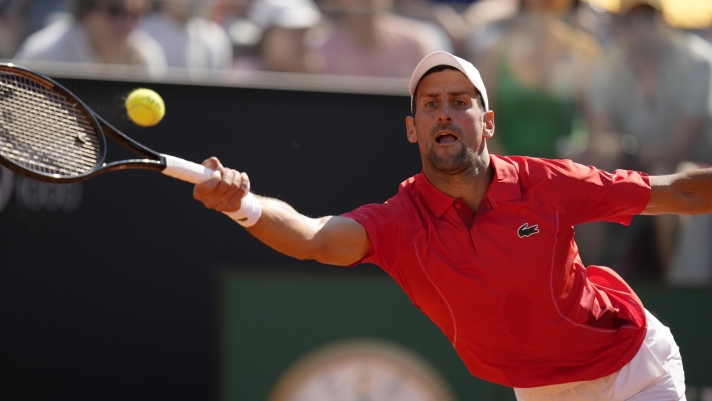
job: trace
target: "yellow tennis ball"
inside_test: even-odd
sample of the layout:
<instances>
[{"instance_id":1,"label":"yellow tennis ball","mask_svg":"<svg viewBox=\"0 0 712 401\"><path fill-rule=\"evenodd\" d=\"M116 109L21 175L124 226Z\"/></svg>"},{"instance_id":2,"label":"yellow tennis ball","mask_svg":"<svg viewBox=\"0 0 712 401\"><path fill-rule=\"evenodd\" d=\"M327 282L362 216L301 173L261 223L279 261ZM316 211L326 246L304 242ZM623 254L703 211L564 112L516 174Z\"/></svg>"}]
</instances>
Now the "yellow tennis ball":
<instances>
[{"instance_id":1,"label":"yellow tennis ball","mask_svg":"<svg viewBox=\"0 0 712 401\"><path fill-rule=\"evenodd\" d=\"M140 88L131 92L127 98L125 104L128 115L133 122L140 126L147 127L155 125L161 121L165 114L165 105L163 100L155 91L144 88Z\"/></svg>"}]
</instances>

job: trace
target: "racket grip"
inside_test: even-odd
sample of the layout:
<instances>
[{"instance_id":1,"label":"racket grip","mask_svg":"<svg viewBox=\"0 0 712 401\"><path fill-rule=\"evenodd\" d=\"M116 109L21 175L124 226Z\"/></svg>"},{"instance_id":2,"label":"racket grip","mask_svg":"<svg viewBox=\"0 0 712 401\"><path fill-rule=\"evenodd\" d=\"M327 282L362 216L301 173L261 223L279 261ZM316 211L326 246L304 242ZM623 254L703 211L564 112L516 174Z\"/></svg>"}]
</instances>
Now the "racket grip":
<instances>
[{"instance_id":1,"label":"racket grip","mask_svg":"<svg viewBox=\"0 0 712 401\"><path fill-rule=\"evenodd\" d=\"M211 169L199 164L195 163L176 157L164 154L161 155L165 161L165 167L162 171L163 174L194 184L198 184L208 179L214 171Z\"/></svg>"}]
</instances>

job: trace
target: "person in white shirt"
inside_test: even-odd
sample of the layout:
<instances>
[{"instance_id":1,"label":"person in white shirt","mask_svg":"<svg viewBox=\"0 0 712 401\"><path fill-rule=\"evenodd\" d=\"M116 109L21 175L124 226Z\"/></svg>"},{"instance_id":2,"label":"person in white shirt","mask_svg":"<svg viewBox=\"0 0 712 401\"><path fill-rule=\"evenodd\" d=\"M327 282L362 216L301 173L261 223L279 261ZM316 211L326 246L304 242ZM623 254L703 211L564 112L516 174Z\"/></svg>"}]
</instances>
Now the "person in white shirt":
<instances>
[{"instance_id":1,"label":"person in white shirt","mask_svg":"<svg viewBox=\"0 0 712 401\"><path fill-rule=\"evenodd\" d=\"M136 28L146 5L145 0L77 0L74 4L73 17L60 19L30 36L24 41L14 58L16 62L33 61L120 64L144 66L150 71L165 68L165 56L158 43Z\"/></svg>"},{"instance_id":2,"label":"person in white shirt","mask_svg":"<svg viewBox=\"0 0 712 401\"><path fill-rule=\"evenodd\" d=\"M217 69L230 68L233 60L233 53L231 41L225 29L215 22L196 16L195 3L191 1L160 1L156 3L157 11L147 16L141 23L141 29L145 31L161 45L166 55L168 67L195 69Z\"/></svg>"}]
</instances>

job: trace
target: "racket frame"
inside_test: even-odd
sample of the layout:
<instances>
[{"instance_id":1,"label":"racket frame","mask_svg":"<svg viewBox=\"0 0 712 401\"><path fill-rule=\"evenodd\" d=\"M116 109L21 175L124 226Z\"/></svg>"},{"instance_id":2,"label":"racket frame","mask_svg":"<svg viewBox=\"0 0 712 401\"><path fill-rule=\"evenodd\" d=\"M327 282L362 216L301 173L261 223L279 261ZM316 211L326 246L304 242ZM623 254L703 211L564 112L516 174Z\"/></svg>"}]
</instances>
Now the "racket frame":
<instances>
[{"instance_id":1,"label":"racket frame","mask_svg":"<svg viewBox=\"0 0 712 401\"><path fill-rule=\"evenodd\" d=\"M129 169L146 169L162 172L166 167L166 160L161 154L135 141L114 127L90 108L70 91L60 84L52 79L34 71L13 64L0 63L0 74L7 72L22 76L33 81L37 81L64 96L68 104L73 104L88 120L96 131L100 146L100 153L98 161L92 170L86 173L72 176L61 176L57 174L42 173L22 166L7 158L0 156L0 164L21 175L36 180L51 183L73 183L82 181L107 172ZM145 158L143 159L131 159L105 163L107 148L106 136L133 152Z\"/></svg>"}]
</instances>

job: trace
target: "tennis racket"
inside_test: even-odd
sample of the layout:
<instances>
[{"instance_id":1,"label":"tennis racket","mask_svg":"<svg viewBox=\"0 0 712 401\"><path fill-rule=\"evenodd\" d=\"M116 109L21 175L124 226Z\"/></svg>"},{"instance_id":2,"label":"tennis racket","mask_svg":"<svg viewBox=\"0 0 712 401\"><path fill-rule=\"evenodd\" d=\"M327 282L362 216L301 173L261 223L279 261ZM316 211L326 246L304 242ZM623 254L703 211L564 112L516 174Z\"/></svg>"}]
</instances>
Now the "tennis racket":
<instances>
[{"instance_id":1,"label":"tennis racket","mask_svg":"<svg viewBox=\"0 0 712 401\"><path fill-rule=\"evenodd\" d=\"M166 175L195 184L205 181L214 172L210 168L175 157L158 153L138 143L116 129L95 113L67 89L51 79L38 73L10 64L0 63L0 164L21 175L37 180L52 183L70 183L82 181L106 172L127 169L145 169L159 171ZM105 135L143 158L105 163L107 144Z\"/></svg>"}]
</instances>

